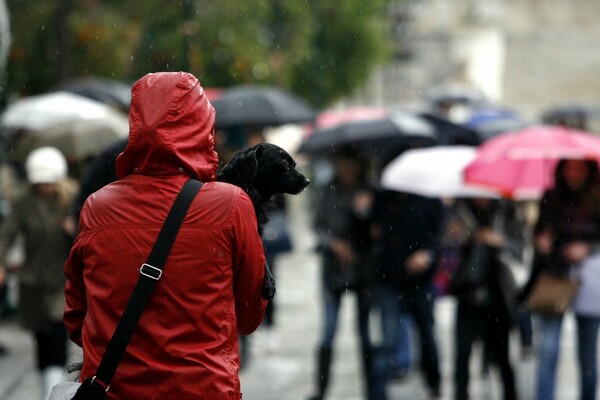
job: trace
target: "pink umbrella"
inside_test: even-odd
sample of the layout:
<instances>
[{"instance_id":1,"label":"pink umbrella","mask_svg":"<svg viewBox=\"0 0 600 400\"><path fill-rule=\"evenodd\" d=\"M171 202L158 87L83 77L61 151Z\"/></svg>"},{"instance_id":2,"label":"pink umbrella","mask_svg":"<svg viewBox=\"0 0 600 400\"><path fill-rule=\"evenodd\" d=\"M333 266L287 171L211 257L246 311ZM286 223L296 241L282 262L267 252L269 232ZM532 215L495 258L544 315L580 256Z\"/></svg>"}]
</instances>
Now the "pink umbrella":
<instances>
[{"instance_id":1,"label":"pink umbrella","mask_svg":"<svg viewBox=\"0 0 600 400\"><path fill-rule=\"evenodd\" d=\"M386 116L387 112L384 108L361 106L352 107L342 110L331 110L325 111L319 114L315 122L315 128L324 128L333 126L339 124L349 122L381 118Z\"/></svg>"},{"instance_id":2,"label":"pink umbrella","mask_svg":"<svg viewBox=\"0 0 600 400\"><path fill-rule=\"evenodd\" d=\"M544 190L552 186L554 182L554 168L560 159L600 159L600 138L588 132L579 131L559 126L536 126L513 132L504 133L485 142L479 147L475 159L464 169L464 179L467 184L494 189L513 199L535 199L540 197Z\"/></svg>"},{"instance_id":3,"label":"pink umbrella","mask_svg":"<svg viewBox=\"0 0 600 400\"><path fill-rule=\"evenodd\" d=\"M366 106L356 106L343 109L333 109L320 112L313 124L308 124L305 128L305 138L313 134L316 129L319 129L331 127L344 123L360 121L377 119L385 117L388 113L385 108Z\"/></svg>"}]
</instances>

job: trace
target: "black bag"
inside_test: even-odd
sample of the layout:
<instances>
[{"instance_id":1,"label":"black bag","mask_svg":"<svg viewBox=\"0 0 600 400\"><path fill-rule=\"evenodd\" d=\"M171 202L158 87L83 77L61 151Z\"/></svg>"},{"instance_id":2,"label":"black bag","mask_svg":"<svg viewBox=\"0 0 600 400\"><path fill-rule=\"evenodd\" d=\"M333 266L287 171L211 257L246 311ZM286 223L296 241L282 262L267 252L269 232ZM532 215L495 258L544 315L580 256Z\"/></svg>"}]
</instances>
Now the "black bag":
<instances>
[{"instance_id":1,"label":"black bag","mask_svg":"<svg viewBox=\"0 0 600 400\"><path fill-rule=\"evenodd\" d=\"M457 296L468 298L476 305L483 305L489 300L489 291L486 284L488 280L489 270L489 264L492 251L488 246L482 244L478 244L473 246L469 252L465 261L460 266L452 278L450 284L450 293Z\"/></svg>"},{"instance_id":2,"label":"black bag","mask_svg":"<svg viewBox=\"0 0 600 400\"><path fill-rule=\"evenodd\" d=\"M356 267L352 265L348 265L344 266L339 266L332 272L329 285L331 289L334 293L341 293L347 291L356 289L358 285L359 281L358 272Z\"/></svg>"},{"instance_id":3,"label":"black bag","mask_svg":"<svg viewBox=\"0 0 600 400\"><path fill-rule=\"evenodd\" d=\"M93 378L87 378L80 386L72 400L102 400L106 399L106 394L108 389L105 389L94 381Z\"/></svg>"},{"instance_id":4,"label":"black bag","mask_svg":"<svg viewBox=\"0 0 600 400\"><path fill-rule=\"evenodd\" d=\"M284 211L273 211L269 216L269 220L264 227L263 232L262 239L265 251L266 254L275 255L284 252L290 252L293 248L291 238L288 229L286 215Z\"/></svg>"}]
</instances>

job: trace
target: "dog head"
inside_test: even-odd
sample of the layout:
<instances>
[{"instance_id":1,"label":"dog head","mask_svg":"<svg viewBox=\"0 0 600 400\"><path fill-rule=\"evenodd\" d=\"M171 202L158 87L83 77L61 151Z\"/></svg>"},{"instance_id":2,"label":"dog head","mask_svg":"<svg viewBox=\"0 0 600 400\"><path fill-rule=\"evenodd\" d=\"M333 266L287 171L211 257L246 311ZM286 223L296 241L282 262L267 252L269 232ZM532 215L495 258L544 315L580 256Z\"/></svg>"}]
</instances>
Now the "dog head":
<instances>
[{"instance_id":1,"label":"dog head","mask_svg":"<svg viewBox=\"0 0 600 400\"><path fill-rule=\"evenodd\" d=\"M265 199L269 199L274 195L279 193L298 194L308 186L311 181L295 169L296 164L292 157L282 148L273 144L262 143L236 153L227 165L223 167L219 174L219 180L238 185L247 191L253 189Z\"/></svg>"}]
</instances>

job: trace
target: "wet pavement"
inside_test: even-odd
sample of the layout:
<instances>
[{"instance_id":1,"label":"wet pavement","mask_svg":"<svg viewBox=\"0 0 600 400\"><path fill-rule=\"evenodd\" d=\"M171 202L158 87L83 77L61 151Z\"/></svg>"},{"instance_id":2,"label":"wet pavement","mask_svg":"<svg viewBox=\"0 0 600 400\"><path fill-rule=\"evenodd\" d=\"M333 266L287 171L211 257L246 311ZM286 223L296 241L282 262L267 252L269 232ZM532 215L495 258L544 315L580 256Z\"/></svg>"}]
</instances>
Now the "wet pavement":
<instances>
[{"instance_id":1,"label":"wet pavement","mask_svg":"<svg viewBox=\"0 0 600 400\"><path fill-rule=\"evenodd\" d=\"M311 394L314 386L314 355L321 326L318 257L313 251L314 243L307 216L307 196L301 195L290 200L290 224L295 246L294 251L278 258L276 274L278 283L276 326L269 330L262 328L250 336L250 356L248 366L240 375L244 400L304 400ZM0 343L8 347L8 354L0 357L0 400L35 400L40 398L39 379L34 369L33 341L30 334L11 321L0 323ZM335 344L335 358L333 362L328 400L363 400L361 369L358 357L358 337L355 327L353 294L344 297ZM452 391L452 345L454 302L449 298L441 298L436 305L436 326L440 347L442 366L444 399L450 399ZM557 400L575 400L577 396L577 375L575 363L572 317L568 316L565 322L557 388ZM471 362L471 399L492 400L503 398L498 374L493 368L488 376L481 375L481 360L476 349ZM520 399L532 399L535 366L532 358L520 359L518 338L515 332L512 357ZM420 377L416 370L401 381L393 382L390 388L390 400L411 400L428 399ZM72 360L79 358L78 349L72 348ZM373 336L377 338L377 332L373 329Z\"/></svg>"}]
</instances>

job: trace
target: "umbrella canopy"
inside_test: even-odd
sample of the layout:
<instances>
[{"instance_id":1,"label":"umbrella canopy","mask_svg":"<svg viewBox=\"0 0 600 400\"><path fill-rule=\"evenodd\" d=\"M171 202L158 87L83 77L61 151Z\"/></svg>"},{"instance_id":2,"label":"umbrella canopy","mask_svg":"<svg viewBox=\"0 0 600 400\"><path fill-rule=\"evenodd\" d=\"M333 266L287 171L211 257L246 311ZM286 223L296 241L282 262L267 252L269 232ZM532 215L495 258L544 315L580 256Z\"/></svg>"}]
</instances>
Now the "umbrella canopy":
<instances>
[{"instance_id":1,"label":"umbrella canopy","mask_svg":"<svg viewBox=\"0 0 600 400\"><path fill-rule=\"evenodd\" d=\"M383 188L391 190L410 193L428 197L441 198L475 197L498 198L499 194L493 191L466 185L462 175L464 169L476 156L476 147L456 145L458 146L437 146L429 148L407 150L395 159L383 169L380 183Z\"/></svg>"},{"instance_id":2,"label":"umbrella canopy","mask_svg":"<svg viewBox=\"0 0 600 400\"><path fill-rule=\"evenodd\" d=\"M291 123L301 123L313 121L316 115L312 107L296 95L276 87L255 85L244 85L222 90L220 97L211 102L216 111L216 127L225 128L236 126L252 126L259 127L276 126Z\"/></svg>"},{"instance_id":3,"label":"umbrella canopy","mask_svg":"<svg viewBox=\"0 0 600 400\"><path fill-rule=\"evenodd\" d=\"M545 190L554 184L554 169L559 159L600 159L600 138L588 132L576 130L560 126L535 126L518 131L501 134L487 141L478 149L476 158L465 168L465 181L470 184L479 185L501 191L504 195L517 199L538 199Z\"/></svg>"},{"instance_id":4,"label":"umbrella canopy","mask_svg":"<svg viewBox=\"0 0 600 400\"><path fill-rule=\"evenodd\" d=\"M362 107L351 107L339 110L329 110L319 113L315 121L315 128L318 129L334 126L343 123L385 118L388 113L386 109L377 107Z\"/></svg>"},{"instance_id":5,"label":"umbrella canopy","mask_svg":"<svg viewBox=\"0 0 600 400\"><path fill-rule=\"evenodd\" d=\"M98 120L111 117L117 112L109 106L94 100L68 92L61 91L40 95L27 97L20 99L9 105L0 117L0 125L5 128L13 129L42 130L66 122L76 120Z\"/></svg>"},{"instance_id":6,"label":"umbrella canopy","mask_svg":"<svg viewBox=\"0 0 600 400\"><path fill-rule=\"evenodd\" d=\"M24 161L31 150L44 146L52 146L58 148L69 161L76 161L83 160L97 155L105 148L116 141L128 137L129 127L128 118L123 114L116 112L110 118L79 120L73 120L61 123L49 128L41 130L28 130L10 138L7 143L9 158L16 161Z\"/></svg>"},{"instance_id":7,"label":"umbrella canopy","mask_svg":"<svg viewBox=\"0 0 600 400\"><path fill-rule=\"evenodd\" d=\"M482 141L488 140L488 139L501 133L519 130L524 128L526 125L524 120L515 112L511 110L499 108L485 108L474 110L469 116L465 122L464 125L478 132Z\"/></svg>"},{"instance_id":8,"label":"umbrella canopy","mask_svg":"<svg viewBox=\"0 0 600 400\"><path fill-rule=\"evenodd\" d=\"M128 111L131 100L131 85L125 83L117 80L101 77L86 77L73 80L59 86L59 90L65 91L83 96L100 102L124 111Z\"/></svg>"},{"instance_id":9,"label":"umbrella canopy","mask_svg":"<svg viewBox=\"0 0 600 400\"><path fill-rule=\"evenodd\" d=\"M362 150L365 154L385 158L400 148L406 148L424 147L436 144L444 144L467 143L460 138L460 134L466 134L475 141L478 142L477 134L473 131L429 114L404 111L390 111L383 117L346 122L332 126L315 130L313 134L307 138L300 148L300 152L310 154L326 154L346 146L355 146Z\"/></svg>"}]
</instances>

